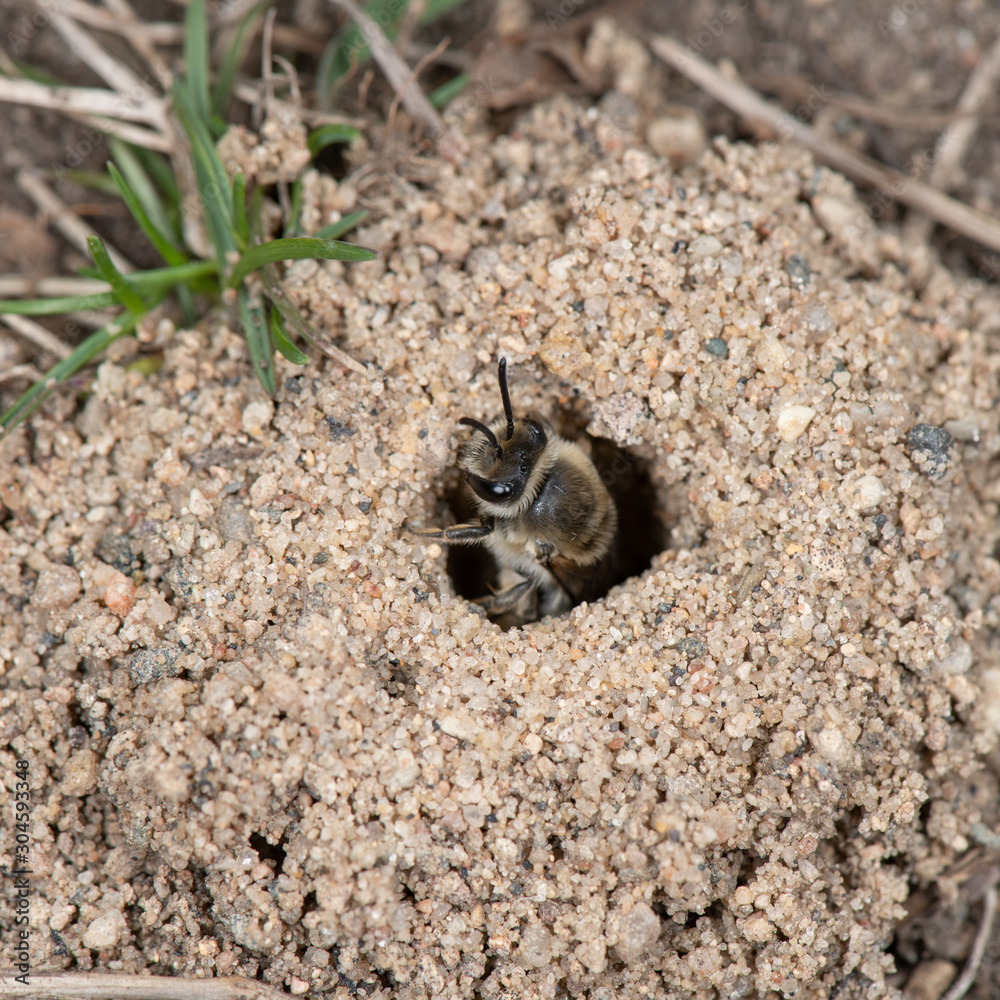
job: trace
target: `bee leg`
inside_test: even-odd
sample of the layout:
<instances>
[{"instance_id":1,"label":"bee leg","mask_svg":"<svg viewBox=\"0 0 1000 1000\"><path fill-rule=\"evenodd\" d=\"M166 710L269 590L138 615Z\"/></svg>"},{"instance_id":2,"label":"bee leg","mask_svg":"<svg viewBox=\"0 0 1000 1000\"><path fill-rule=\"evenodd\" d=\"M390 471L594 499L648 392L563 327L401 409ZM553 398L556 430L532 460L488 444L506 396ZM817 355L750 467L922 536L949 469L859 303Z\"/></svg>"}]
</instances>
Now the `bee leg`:
<instances>
[{"instance_id":1,"label":"bee leg","mask_svg":"<svg viewBox=\"0 0 1000 1000\"><path fill-rule=\"evenodd\" d=\"M555 550L551 543L536 539L535 544L535 555L538 563L548 571L554 583L540 584L540 610L542 614L556 614L569 610L573 602L570 595L570 591L552 563L552 557Z\"/></svg>"},{"instance_id":2,"label":"bee leg","mask_svg":"<svg viewBox=\"0 0 1000 1000\"><path fill-rule=\"evenodd\" d=\"M527 595L535 590L536 586L535 581L528 579L498 593L478 598L474 602L482 607L488 616L499 616L509 613L514 610Z\"/></svg>"},{"instance_id":3,"label":"bee leg","mask_svg":"<svg viewBox=\"0 0 1000 1000\"><path fill-rule=\"evenodd\" d=\"M482 524L464 523L440 529L420 529L407 525L408 530L417 536L458 544L474 544L483 540L492 533L492 527Z\"/></svg>"}]
</instances>

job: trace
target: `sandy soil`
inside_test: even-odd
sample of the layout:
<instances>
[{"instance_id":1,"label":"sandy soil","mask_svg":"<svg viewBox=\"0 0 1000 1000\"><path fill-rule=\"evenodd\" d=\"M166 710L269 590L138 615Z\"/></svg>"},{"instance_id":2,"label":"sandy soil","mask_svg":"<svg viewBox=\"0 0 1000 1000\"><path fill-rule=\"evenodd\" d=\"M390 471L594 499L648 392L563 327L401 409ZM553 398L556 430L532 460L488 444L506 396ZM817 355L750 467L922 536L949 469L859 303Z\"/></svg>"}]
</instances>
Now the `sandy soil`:
<instances>
[{"instance_id":1,"label":"sandy soil","mask_svg":"<svg viewBox=\"0 0 1000 1000\"><path fill-rule=\"evenodd\" d=\"M355 237L384 255L371 265L301 262L289 270L289 294L371 371L366 379L321 363L304 370L283 363L276 401L255 384L241 339L218 315L197 330L155 329L164 364L154 376L129 369L130 345L104 364L84 401L62 395L0 447L0 647L4 780L28 759L33 791L33 959L37 966L260 977L297 995L416 997L886 997L897 984L887 948L913 897L931 886L954 899L964 877L951 869L998 826L997 748L1000 719L996 461L1000 445L996 290L944 270L930 251L873 226L848 182L795 150L698 140L657 101L648 55L609 26L597 38L618 87L595 107L556 97L523 116L509 135L493 139L473 101L465 105L469 155L457 165L412 154L386 170L385 154L356 150L357 183L310 176L307 216L317 228L364 200L373 218ZM489 419L498 411L494 361L508 357L515 406L614 441L644 463L669 542L646 572L565 616L505 632L457 594L441 547L407 534L402 523L447 524L461 416ZM682 134L673 164L654 152Z\"/></svg>"}]
</instances>

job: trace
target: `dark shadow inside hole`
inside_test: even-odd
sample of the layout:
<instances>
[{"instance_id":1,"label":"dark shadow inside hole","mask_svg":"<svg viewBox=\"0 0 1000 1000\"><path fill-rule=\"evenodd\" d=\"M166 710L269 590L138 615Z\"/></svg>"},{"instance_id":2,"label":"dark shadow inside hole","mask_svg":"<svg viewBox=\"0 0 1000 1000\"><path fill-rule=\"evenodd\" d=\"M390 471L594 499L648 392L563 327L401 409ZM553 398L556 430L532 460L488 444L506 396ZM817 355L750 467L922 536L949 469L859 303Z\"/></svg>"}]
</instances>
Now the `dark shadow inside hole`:
<instances>
[{"instance_id":1,"label":"dark shadow inside hole","mask_svg":"<svg viewBox=\"0 0 1000 1000\"><path fill-rule=\"evenodd\" d=\"M619 529L613 556L605 575L595 577L577 602L599 600L614 586L648 569L654 557L668 546L668 532L658 512L657 496L646 461L607 439L580 435L575 441L586 450L615 502L618 512ZM482 597L498 587L499 569L490 552L483 546L451 545L447 551L446 568L456 592L470 601ZM455 519L450 523L478 522L478 513L461 479L456 477L446 485L443 498Z\"/></svg>"}]
</instances>

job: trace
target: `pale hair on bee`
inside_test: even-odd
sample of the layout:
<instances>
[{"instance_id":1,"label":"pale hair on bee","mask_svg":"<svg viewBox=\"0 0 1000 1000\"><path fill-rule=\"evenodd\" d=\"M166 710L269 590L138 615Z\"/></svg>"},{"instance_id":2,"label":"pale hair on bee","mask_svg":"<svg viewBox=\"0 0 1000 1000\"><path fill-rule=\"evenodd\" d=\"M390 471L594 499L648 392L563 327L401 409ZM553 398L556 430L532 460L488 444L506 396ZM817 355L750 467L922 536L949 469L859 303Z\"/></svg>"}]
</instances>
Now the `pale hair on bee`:
<instances>
[{"instance_id":1,"label":"pale hair on bee","mask_svg":"<svg viewBox=\"0 0 1000 1000\"><path fill-rule=\"evenodd\" d=\"M580 602L602 596L615 579L619 515L613 499L589 456L579 445L560 436L547 422L530 416L515 418L508 389L506 357L499 360L498 377L503 413L488 424L466 416L459 421L475 431L459 453L458 466L464 474L464 488L479 523L462 523L439 529L411 529L418 535L456 545L485 545L501 569L502 591L476 599L489 616L521 624L542 616L563 613Z\"/></svg>"}]
</instances>

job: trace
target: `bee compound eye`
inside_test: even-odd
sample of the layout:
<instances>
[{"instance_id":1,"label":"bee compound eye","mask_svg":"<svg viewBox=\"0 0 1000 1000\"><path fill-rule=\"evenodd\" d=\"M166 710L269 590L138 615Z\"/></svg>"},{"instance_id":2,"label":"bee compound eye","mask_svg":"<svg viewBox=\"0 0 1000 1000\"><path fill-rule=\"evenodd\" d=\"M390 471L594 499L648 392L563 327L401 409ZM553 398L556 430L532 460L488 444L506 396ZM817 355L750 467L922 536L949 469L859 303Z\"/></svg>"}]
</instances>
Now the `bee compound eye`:
<instances>
[{"instance_id":1,"label":"bee compound eye","mask_svg":"<svg viewBox=\"0 0 1000 1000\"><path fill-rule=\"evenodd\" d=\"M544 428L536 421L532 419L528 419L526 423L535 445L539 447L543 446L547 440Z\"/></svg>"},{"instance_id":2,"label":"bee compound eye","mask_svg":"<svg viewBox=\"0 0 1000 1000\"><path fill-rule=\"evenodd\" d=\"M513 492L513 485L506 482L489 480L469 474L468 481L474 493L483 500L497 502L501 502L509 498Z\"/></svg>"}]
</instances>

